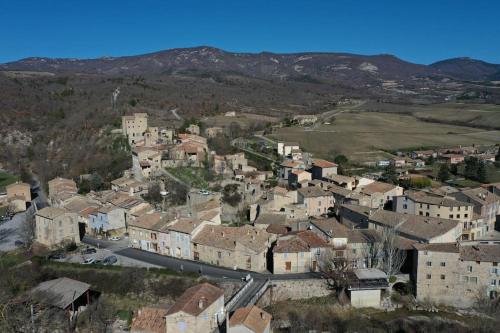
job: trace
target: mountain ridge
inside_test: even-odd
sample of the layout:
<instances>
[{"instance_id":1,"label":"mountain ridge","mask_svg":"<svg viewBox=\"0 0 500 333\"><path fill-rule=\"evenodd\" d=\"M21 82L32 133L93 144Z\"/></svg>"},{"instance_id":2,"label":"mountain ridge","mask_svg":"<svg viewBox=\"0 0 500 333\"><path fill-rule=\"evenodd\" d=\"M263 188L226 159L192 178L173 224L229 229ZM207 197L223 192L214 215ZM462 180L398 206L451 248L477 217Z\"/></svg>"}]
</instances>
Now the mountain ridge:
<instances>
[{"instance_id":1,"label":"mountain ridge","mask_svg":"<svg viewBox=\"0 0 500 333\"><path fill-rule=\"evenodd\" d=\"M30 57L11 62L0 64L0 71L22 71L49 72L58 74L69 73L79 73L109 75L153 75L163 71L175 72L180 70L193 69L215 71L235 71L250 76L266 78L279 78L299 76L307 76L328 81L348 80L358 85L374 80L408 80L413 77L428 76L451 77L458 80L494 80L500 72L500 65L463 57L442 60L429 65L418 64L407 61L391 54L364 55L340 52L316 52L278 53L263 51L258 53L244 52L231 52L208 46L199 46L195 47L167 49L143 54L116 57L110 56L84 59L70 58Z\"/></svg>"}]
</instances>

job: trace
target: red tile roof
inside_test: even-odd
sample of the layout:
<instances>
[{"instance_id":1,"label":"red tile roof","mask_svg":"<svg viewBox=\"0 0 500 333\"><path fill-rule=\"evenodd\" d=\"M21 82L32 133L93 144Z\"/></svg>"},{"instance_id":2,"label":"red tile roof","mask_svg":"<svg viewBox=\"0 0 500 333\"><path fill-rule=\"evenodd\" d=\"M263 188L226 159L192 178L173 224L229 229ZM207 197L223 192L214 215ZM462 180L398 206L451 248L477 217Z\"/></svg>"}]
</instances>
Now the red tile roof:
<instances>
[{"instance_id":1,"label":"red tile roof","mask_svg":"<svg viewBox=\"0 0 500 333\"><path fill-rule=\"evenodd\" d=\"M202 283L186 290L180 297L173 306L168 309L167 315L173 314L179 312L183 312L195 316L197 316L221 297L224 295L224 290L208 283Z\"/></svg>"}]
</instances>

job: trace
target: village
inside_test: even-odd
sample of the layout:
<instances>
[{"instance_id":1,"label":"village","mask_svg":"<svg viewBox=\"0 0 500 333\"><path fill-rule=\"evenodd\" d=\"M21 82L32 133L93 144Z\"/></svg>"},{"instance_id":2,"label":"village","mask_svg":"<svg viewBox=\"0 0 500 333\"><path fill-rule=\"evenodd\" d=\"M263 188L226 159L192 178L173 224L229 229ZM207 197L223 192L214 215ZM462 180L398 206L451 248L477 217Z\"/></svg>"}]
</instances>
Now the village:
<instances>
[{"instance_id":1,"label":"village","mask_svg":"<svg viewBox=\"0 0 500 333\"><path fill-rule=\"evenodd\" d=\"M73 244L82 249L81 264L112 265L118 261L117 253L98 259L96 247L110 243L179 260L173 268L182 272L195 262L197 272L210 278L210 268L217 267L240 273L245 284L237 294L251 299L235 309L236 299L224 300L224 291L207 282L188 289L173 306L166 308L145 307L135 313L131 325L132 332L212 331L223 325L228 332L240 332L243 326L250 332L268 332L271 326L271 315L255 305L267 290L270 280L291 279L315 280L323 284L306 296L289 294L291 298L322 296L334 291L344 293L350 305L357 308L369 307L391 309L391 293L413 293L416 303L444 304L458 308L471 306L479 298L494 301L500 290L500 233L495 229L500 211L500 184L487 184L473 188L457 188L449 185L406 189L385 178L383 172L358 175L340 174L341 165L302 151L298 143L285 142L265 143L273 148L274 161L271 170L258 170L244 150L222 155L211 149L209 140L222 135L228 129L208 126L202 133L198 124L190 124L183 130L151 126L147 113L124 115L119 135L125 136L131 148L132 168L124 172L123 177L113 180L110 189L82 194L74 180L58 177L48 182L47 208L31 204L30 184L17 182L7 186L4 200L12 214L35 208L34 246L51 251L50 259L63 260L66 255L60 250ZM485 163L493 163L496 156L474 147L461 147L403 153L387 161L379 161L379 166L393 169L392 174L399 181L420 178L427 159L435 160L448 168L473 157ZM43 289L58 288L56 284L78 285L84 295L88 290L75 281L59 280L38 287Z\"/></svg>"}]
</instances>

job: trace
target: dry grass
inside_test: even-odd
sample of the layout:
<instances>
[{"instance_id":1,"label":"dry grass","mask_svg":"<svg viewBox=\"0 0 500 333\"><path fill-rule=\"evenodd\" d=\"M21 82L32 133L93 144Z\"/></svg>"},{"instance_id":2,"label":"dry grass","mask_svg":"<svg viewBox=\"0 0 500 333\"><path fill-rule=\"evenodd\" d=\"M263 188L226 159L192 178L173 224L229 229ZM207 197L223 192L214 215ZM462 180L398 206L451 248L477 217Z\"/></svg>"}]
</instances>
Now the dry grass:
<instances>
[{"instance_id":1,"label":"dry grass","mask_svg":"<svg viewBox=\"0 0 500 333\"><path fill-rule=\"evenodd\" d=\"M331 125L322 125L311 132L301 127L292 127L279 129L269 137L274 139L299 142L304 150L326 157L332 151L344 154L356 162L370 161L387 156L384 152L413 147L430 146L445 146L477 144L494 144L500 142L500 131L488 131L462 126L423 122L410 115L391 113L369 112L350 112L337 115Z\"/></svg>"}]
</instances>

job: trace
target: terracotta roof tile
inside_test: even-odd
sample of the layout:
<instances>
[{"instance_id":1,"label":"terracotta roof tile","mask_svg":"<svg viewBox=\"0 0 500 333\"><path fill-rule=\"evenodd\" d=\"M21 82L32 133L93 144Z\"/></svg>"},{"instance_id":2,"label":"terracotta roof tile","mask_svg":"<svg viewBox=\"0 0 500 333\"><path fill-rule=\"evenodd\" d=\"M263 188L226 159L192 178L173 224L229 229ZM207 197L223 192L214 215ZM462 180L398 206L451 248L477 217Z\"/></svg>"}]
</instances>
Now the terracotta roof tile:
<instances>
[{"instance_id":1,"label":"terracotta roof tile","mask_svg":"<svg viewBox=\"0 0 500 333\"><path fill-rule=\"evenodd\" d=\"M240 325L247 327L251 332L258 333L264 333L266 329L270 324L272 317L270 314L259 308L255 306L250 307L246 307L237 309L231 317L229 323L229 328Z\"/></svg>"},{"instance_id":2,"label":"terracotta roof tile","mask_svg":"<svg viewBox=\"0 0 500 333\"><path fill-rule=\"evenodd\" d=\"M224 290L208 283L202 283L186 290L179 298L174 305L169 308L167 312L167 315L173 314L179 312L183 312L193 316L197 316L221 297L224 297Z\"/></svg>"}]
</instances>

